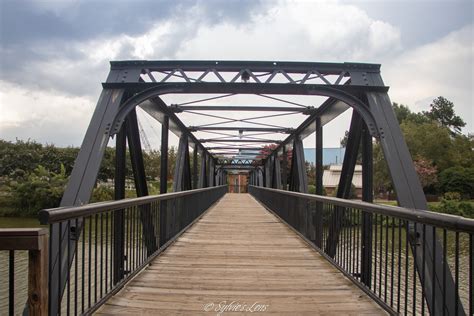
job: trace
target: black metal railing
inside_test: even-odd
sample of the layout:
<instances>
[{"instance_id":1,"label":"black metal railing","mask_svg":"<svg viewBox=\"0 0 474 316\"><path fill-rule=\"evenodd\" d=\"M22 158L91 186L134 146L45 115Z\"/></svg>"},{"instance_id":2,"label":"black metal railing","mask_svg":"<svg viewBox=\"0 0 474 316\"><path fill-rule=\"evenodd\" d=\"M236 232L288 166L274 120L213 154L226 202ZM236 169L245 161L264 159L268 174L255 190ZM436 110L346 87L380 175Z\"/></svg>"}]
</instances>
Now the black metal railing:
<instances>
[{"instance_id":1,"label":"black metal railing","mask_svg":"<svg viewBox=\"0 0 474 316\"><path fill-rule=\"evenodd\" d=\"M66 241L57 255L50 253L49 268L49 315L66 314L89 314L93 312L143 268L196 220L214 203L227 192L227 186L214 187L124 200L90 204L77 207L66 207L39 211L41 223L50 224L50 249L52 242ZM54 265L64 264L67 269L54 269Z\"/></svg>"},{"instance_id":2,"label":"black metal railing","mask_svg":"<svg viewBox=\"0 0 474 316\"><path fill-rule=\"evenodd\" d=\"M324 256L390 313L399 314L474 315L474 283L473 279L474 253L474 220L450 215L327 197L252 186L248 192L289 225L316 248ZM453 289L449 289L449 277L454 280Z\"/></svg>"}]
</instances>

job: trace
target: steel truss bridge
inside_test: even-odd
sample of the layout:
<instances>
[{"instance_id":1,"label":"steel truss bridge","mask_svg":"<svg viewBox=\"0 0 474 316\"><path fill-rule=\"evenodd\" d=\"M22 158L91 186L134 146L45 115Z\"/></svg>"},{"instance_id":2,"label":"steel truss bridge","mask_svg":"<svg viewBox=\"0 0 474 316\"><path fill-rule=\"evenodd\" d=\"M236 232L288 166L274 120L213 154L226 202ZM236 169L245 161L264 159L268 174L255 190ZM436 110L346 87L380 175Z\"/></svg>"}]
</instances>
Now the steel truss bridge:
<instances>
[{"instance_id":1,"label":"steel truss bridge","mask_svg":"<svg viewBox=\"0 0 474 316\"><path fill-rule=\"evenodd\" d=\"M226 192L224 187L229 169L248 172L251 195L288 225L348 277L373 300L389 313L428 312L434 315L463 315L472 311L473 222L466 219L430 213L408 149L405 143L377 64L343 63L225 61L138 61L113 61L73 170L59 209L41 211L41 220L50 225L49 314L56 315L69 301L70 274L77 266L78 241L86 237L87 229L97 229L97 216L109 218L112 251L105 263L111 276L103 291L85 307L86 312L95 311L172 242ZM346 149L336 198L323 197L323 136L324 126L350 108L352 113ZM160 196L149 196L137 120L137 106L161 124L161 163ZM399 207L383 207L373 203L373 165L372 148L374 139L380 143L397 195ZM115 143L115 202L88 205L106 147L113 139ZM459 294L459 263L447 263L446 232L454 234L459 248L459 234L465 234L470 241L468 279L465 287L471 298ZM308 194L308 181L302 140L314 133L316 146L316 195ZM173 193L167 193L169 131L180 138L173 180ZM362 202L348 200L358 152L362 153ZM137 264L130 266L128 222L133 218L132 226L144 250ZM129 151L138 199L125 200L125 171L127 146ZM264 105L222 104L223 99L238 95L255 95L272 102ZM191 102L171 103L164 100L177 96L197 94L203 96ZM323 103L306 105L288 98L299 96L324 98ZM290 124L297 115L302 122L296 126L274 124L277 117L286 117ZM186 123L185 115L202 118L208 121L200 125ZM239 112L260 112L258 116L235 118Z\"/></svg>"}]
</instances>

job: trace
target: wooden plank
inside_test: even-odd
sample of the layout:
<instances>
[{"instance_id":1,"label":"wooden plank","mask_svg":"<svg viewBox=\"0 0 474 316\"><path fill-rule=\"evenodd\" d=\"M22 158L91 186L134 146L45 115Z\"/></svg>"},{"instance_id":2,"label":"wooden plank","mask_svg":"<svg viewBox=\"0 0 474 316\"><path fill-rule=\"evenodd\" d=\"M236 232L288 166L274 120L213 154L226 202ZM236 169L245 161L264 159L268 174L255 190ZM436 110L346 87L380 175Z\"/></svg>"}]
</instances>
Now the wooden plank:
<instances>
[{"instance_id":1,"label":"wooden plank","mask_svg":"<svg viewBox=\"0 0 474 316\"><path fill-rule=\"evenodd\" d=\"M214 315L222 302L252 305L256 303L268 306L262 314L281 315L382 315L387 314L363 292L318 253L311 248L298 236L247 194L228 194L199 221L186 232L170 247L152 262L150 266L135 278L99 310L98 315ZM260 314L243 310L239 312L224 312L229 315ZM208 304L213 304L213 309L207 310Z\"/></svg>"}]
</instances>

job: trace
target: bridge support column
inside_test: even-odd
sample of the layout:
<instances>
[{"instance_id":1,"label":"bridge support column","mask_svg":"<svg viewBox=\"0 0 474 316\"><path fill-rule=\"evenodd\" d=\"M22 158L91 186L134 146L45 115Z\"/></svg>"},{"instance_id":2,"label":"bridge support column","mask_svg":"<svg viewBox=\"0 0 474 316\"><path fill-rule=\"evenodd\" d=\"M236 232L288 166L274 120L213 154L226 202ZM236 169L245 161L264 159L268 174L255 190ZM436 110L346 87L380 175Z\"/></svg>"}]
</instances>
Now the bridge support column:
<instances>
[{"instance_id":1,"label":"bridge support column","mask_svg":"<svg viewBox=\"0 0 474 316\"><path fill-rule=\"evenodd\" d=\"M344 158L339 183L337 190L337 197L346 199L350 198L351 185L358 154L361 137L361 132L363 124L363 121L360 115L354 110L352 116ZM331 215L327 245L325 251L332 258L335 256L337 247L339 240L339 236L345 212L343 207L336 207L332 216Z\"/></svg>"},{"instance_id":2,"label":"bridge support column","mask_svg":"<svg viewBox=\"0 0 474 316\"><path fill-rule=\"evenodd\" d=\"M126 121L127 135L132 166L134 177L136 192L138 197L147 196L149 195L147 184L140 138L137 118L135 109L129 113ZM140 207L140 218L143 229L143 236L147 250L147 254L148 256L152 254L157 250L157 246L155 230L153 223L151 210L149 205L144 205Z\"/></svg>"},{"instance_id":3,"label":"bridge support column","mask_svg":"<svg viewBox=\"0 0 474 316\"><path fill-rule=\"evenodd\" d=\"M125 222L123 209L113 213L113 232L114 236L113 253L113 269L114 285L124 278L124 224ZM116 136L116 146L115 150L116 156L115 167L114 190L114 196L115 200L120 200L125 198L126 161L126 141L125 124Z\"/></svg>"},{"instance_id":4,"label":"bridge support column","mask_svg":"<svg viewBox=\"0 0 474 316\"><path fill-rule=\"evenodd\" d=\"M386 93L372 92L366 94L369 107L377 123L380 134L380 142L392 179L399 205L408 208L427 210L428 208L425 196L408 149L403 137L399 124L393 111L391 101ZM436 236L433 226L427 225L422 228L423 225L410 225L407 229L407 233L412 250L416 254L415 258L418 275L424 280L423 289L430 314L437 315L445 314L454 316L456 309L459 315L466 315L461 300L452 298L445 301L433 298L433 293L456 293L453 275L446 260L442 246ZM371 74L368 79L375 84L383 82L379 74Z\"/></svg>"},{"instance_id":5,"label":"bridge support column","mask_svg":"<svg viewBox=\"0 0 474 316\"><path fill-rule=\"evenodd\" d=\"M208 180L207 171L207 167L208 161L207 154L203 151L202 150L201 159L200 175L199 180L199 188L203 188L208 187L208 183L207 178Z\"/></svg>"},{"instance_id":6,"label":"bridge support column","mask_svg":"<svg viewBox=\"0 0 474 316\"><path fill-rule=\"evenodd\" d=\"M293 144L292 159L290 174L289 190L295 192L308 193L308 182L305 161L303 144L300 136L295 134L295 139ZM301 198L296 204L297 212L303 215L295 217L295 224L302 234L309 239L314 239L312 235L314 231L313 225L312 212L308 206L309 204Z\"/></svg>"},{"instance_id":7,"label":"bridge support column","mask_svg":"<svg viewBox=\"0 0 474 316\"><path fill-rule=\"evenodd\" d=\"M367 287L371 288L372 264L372 252L373 222L373 215L365 212L362 214L361 251L361 280ZM369 132L367 127L364 123L362 135L362 201L373 203L373 162L372 137Z\"/></svg>"},{"instance_id":8,"label":"bridge support column","mask_svg":"<svg viewBox=\"0 0 474 316\"><path fill-rule=\"evenodd\" d=\"M281 172L280 161L278 155L278 153L275 153L275 155L272 155L272 159L273 163L272 162L273 167L272 184L272 188L280 189L282 188L281 179Z\"/></svg>"},{"instance_id":9,"label":"bridge support column","mask_svg":"<svg viewBox=\"0 0 474 316\"><path fill-rule=\"evenodd\" d=\"M198 187L198 146L199 145L195 144L193 152L193 173L192 178L193 186L192 184L193 189L197 189Z\"/></svg>"},{"instance_id":10,"label":"bridge support column","mask_svg":"<svg viewBox=\"0 0 474 316\"><path fill-rule=\"evenodd\" d=\"M174 174L173 189L174 192L185 191L191 189L191 175L189 153L189 149L188 136L183 134L180 138L178 149Z\"/></svg>"},{"instance_id":11,"label":"bridge support column","mask_svg":"<svg viewBox=\"0 0 474 316\"><path fill-rule=\"evenodd\" d=\"M304 151L303 144L301 138L297 134L293 144L292 160L290 174L290 179L289 190L295 192L308 193L308 183L305 164Z\"/></svg>"},{"instance_id":12,"label":"bridge support column","mask_svg":"<svg viewBox=\"0 0 474 316\"><path fill-rule=\"evenodd\" d=\"M288 188L288 160L286 146L287 145L283 145L282 148L282 165L281 163L282 171L282 188L283 190L287 190Z\"/></svg>"},{"instance_id":13,"label":"bridge support column","mask_svg":"<svg viewBox=\"0 0 474 316\"><path fill-rule=\"evenodd\" d=\"M163 118L161 134L161 159L160 164L160 194L164 194L167 193L168 164L168 150L169 118L166 114ZM159 245L161 247L166 243L167 239L167 201L160 202L159 224L160 222Z\"/></svg>"},{"instance_id":14,"label":"bridge support column","mask_svg":"<svg viewBox=\"0 0 474 316\"><path fill-rule=\"evenodd\" d=\"M315 148L316 166L315 165L316 171L315 179L316 195L323 195L323 181L322 183L323 175L323 128L321 122L321 118L317 117L315 122L316 126L316 144ZM322 247L323 235L323 206L321 202L316 202L316 210L314 218L315 236L315 245L320 248Z\"/></svg>"},{"instance_id":15,"label":"bridge support column","mask_svg":"<svg viewBox=\"0 0 474 316\"><path fill-rule=\"evenodd\" d=\"M103 156L110 136L110 128L124 96L124 89L104 89L101 94L76 160L63 196L61 201L60 206L65 206L80 205L88 203L94 187L100 167ZM50 314L57 314L57 309L59 305L59 299L63 295L66 284L67 275L74 258L75 252L71 250L69 258L63 255L60 262L59 257L59 253L65 253L68 246L73 250L76 242L80 237L81 231L83 227L83 220L79 219L76 227L75 223L62 225L58 223L51 225L50 236L58 236L58 238L52 238L50 242L50 273L51 277L49 286L50 308L49 310ZM125 81L138 74L132 71L127 75L121 73ZM67 237L70 236L71 240Z\"/></svg>"}]
</instances>

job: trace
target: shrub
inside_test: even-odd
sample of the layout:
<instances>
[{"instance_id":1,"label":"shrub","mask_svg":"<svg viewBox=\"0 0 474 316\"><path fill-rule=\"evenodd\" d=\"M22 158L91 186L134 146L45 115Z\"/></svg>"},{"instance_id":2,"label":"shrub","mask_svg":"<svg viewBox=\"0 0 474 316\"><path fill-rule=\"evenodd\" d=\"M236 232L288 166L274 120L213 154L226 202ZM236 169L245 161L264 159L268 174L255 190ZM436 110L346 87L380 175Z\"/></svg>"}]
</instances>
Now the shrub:
<instances>
[{"instance_id":1,"label":"shrub","mask_svg":"<svg viewBox=\"0 0 474 316\"><path fill-rule=\"evenodd\" d=\"M67 181L66 171L63 165L61 165L60 173L55 173L48 170L40 164L33 172L25 176L25 177L10 181L9 185L14 206L16 208L20 211L22 215L35 215L41 209L57 207L59 206Z\"/></svg>"},{"instance_id":2,"label":"shrub","mask_svg":"<svg viewBox=\"0 0 474 316\"><path fill-rule=\"evenodd\" d=\"M99 202L108 201L114 200L114 190L111 188L103 185L99 185L98 187L93 190L93 193L91 199L91 203Z\"/></svg>"},{"instance_id":3,"label":"shrub","mask_svg":"<svg viewBox=\"0 0 474 316\"><path fill-rule=\"evenodd\" d=\"M445 200L449 200L460 201L461 199L461 194L458 192L446 192L443 196L443 197Z\"/></svg>"},{"instance_id":4,"label":"shrub","mask_svg":"<svg viewBox=\"0 0 474 316\"><path fill-rule=\"evenodd\" d=\"M465 198L474 198L474 167L468 168L458 167L454 167L448 168L441 172L439 176L439 187L442 192L458 192Z\"/></svg>"},{"instance_id":5,"label":"shrub","mask_svg":"<svg viewBox=\"0 0 474 316\"><path fill-rule=\"evenodd\" d=\"M472 218L474 218L474 206L473 204L469 202L461 201L458 206L462 214L462 216Z\"/></svg>"}]
</instances>

